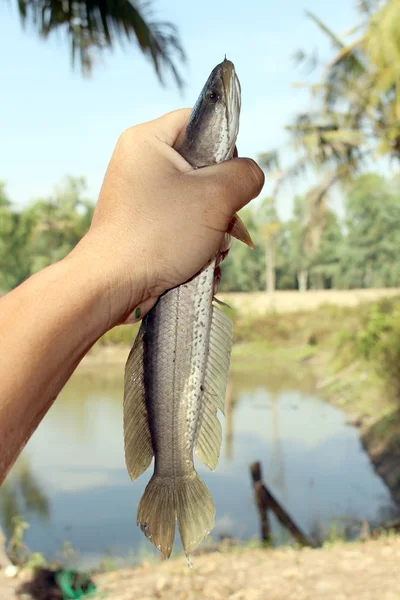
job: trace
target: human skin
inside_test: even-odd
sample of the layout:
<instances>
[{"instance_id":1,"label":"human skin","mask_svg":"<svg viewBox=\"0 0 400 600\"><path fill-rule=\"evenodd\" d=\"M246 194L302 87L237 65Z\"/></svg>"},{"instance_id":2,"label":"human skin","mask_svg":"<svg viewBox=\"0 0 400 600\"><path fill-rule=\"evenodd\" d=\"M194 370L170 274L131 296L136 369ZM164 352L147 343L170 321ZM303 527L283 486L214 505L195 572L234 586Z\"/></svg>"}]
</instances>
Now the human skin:
<instances>
[{"instance_id":1,"label":"human skin","mask_svg":"<svg viewBox=\"0 0 400 600\"><path fill-rule=\"evenodd\" d=\"M34 275L0 300L0 484L24 446L85 354L102 335L117 324L136 321L139 307L141 318L149 311L163 292L186 281L204 267L217 251L234 213L259 194L264 182L264 174L251 159L236 158L215 166L194 170L172 147L187 122L190 110L183 109L126 130L119 139L107 169L89 231L67 257Z\"/></svg>"}]
</instances>

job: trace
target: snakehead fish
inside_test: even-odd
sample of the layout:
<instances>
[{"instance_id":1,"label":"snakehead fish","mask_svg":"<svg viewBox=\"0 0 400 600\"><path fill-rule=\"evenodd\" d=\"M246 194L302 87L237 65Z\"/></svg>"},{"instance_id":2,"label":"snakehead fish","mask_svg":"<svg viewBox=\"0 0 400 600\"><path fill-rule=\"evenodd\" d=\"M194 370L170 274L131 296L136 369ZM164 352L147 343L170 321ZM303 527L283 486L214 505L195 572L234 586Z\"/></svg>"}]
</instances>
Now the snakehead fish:
<instances>
[{"instance_id":1,"label":"snakehead fish","mask_svg":"<svg viewBox=\"0 0 400 600\"><path fill-rule=\"evenodd\" d=\"M154 472L139 503L137 521L144 533L167 558L171 555L177 521L184 550L187 556L206 538L214 524L215 508L210 493L194 468L193 451L212 470L216 469L221 443L221 426L217 416L218 408L223 413L232 342L232 324L228 315L214 304L215 283L219 278L219 264L228 252L230 235L226 234L223 246L212 262L188 282L164 293L153 308L144 318L126 364L124 399L124 431L126 464L131 478L136 479L148 468L154 455L155 461ZM233 158L238 131L241 100L240 86L233 63L225 59L211 73L196 103L185 131L175 145L175 149L196 169ZM236 215L231 223L229 233L252 246L250 235Z\"/></svg>"}]
</instances>

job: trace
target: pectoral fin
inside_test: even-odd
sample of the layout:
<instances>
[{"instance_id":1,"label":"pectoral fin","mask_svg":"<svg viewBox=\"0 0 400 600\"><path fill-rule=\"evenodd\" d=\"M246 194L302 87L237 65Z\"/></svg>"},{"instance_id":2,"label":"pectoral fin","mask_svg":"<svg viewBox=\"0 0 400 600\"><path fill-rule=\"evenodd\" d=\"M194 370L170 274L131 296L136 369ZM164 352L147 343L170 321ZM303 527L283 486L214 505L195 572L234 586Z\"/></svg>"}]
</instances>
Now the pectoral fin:
<instances>
[{"instance_id":1,"label":"pectoral fin","mask_svg":"<svg viewBox=\"0 0 400 600\"><path fill-rule=\"evenodd\" d=\"M255 249L255 245L252 240L250 234L242 221L239 216L235 214L230 223L227 233L246 244L248 246Z\"/></svg>"}]
</instances>

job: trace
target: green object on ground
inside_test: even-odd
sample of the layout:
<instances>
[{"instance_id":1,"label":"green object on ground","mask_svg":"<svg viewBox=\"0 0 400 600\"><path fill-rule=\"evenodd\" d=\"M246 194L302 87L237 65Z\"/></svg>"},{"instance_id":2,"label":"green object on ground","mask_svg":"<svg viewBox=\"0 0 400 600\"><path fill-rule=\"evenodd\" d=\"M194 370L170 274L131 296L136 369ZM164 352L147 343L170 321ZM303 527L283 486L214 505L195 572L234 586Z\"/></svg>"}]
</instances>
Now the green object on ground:
<instances>
[{"instance_id":1,"label":"green object on ground","mask_svg":"<svg viewBox=\"0 0 400 600\"><path fill-rule=\"evenodd\" d=\"M68 570L62 569L56 573L55 578L57 583L63 594L64 600L81 600L94 597L97 589L95 585L87 574L78 572L73 570Z\"/></svg>"}]
</instances>

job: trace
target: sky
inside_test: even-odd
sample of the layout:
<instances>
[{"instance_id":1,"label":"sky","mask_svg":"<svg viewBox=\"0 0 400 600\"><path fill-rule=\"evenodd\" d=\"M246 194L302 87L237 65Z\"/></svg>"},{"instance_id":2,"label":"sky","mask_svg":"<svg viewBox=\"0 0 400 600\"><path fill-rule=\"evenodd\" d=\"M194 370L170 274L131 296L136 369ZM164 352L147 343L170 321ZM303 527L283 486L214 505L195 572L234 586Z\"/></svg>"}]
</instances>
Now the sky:
<instances>
[{"instance_id":1,"label":"sky","mask_svg":"<svg viewBox=\"0 0 400 600\"><path fill-rule=\"evenodd\" d=\"M305 79L306 73L293 62L293 55L299 48L309 51L318 48L323 56L330 57L329 46L325 38L305 15L305 10L313 11L337 33L345 33L358 21L354 2L347 0L322 3L318 0L258 0L243 2L236 0L204 0L194 3L183 0L153 0L153 18L177 24L188 61L182 72L187 85L182 95L171 82L163 89L150 64L133 43L102 54L90 79L82 78L79 67L71 69L69 46L62 36L56 34L47 41L40 40L32 28L22 29L15 0L0 3L0 180L5 181L8 196L19 206L49 194L65 175L85 176L88 186L87 197L96 200L107 165L118 137L125 128L157 117L173 109L193 105L210 71L225 55L234 62L242 86L242 108L238 146L240 155L254 158L267 149L284 147L287 139L284 128L299 109L311 107L308 92L293 87L293 82ZM295 187L291 187L279 196L278 211L284 219L290 216ZM267 178L264 195L271 189L272 182Z\"/></svg>"}]
</instances>

